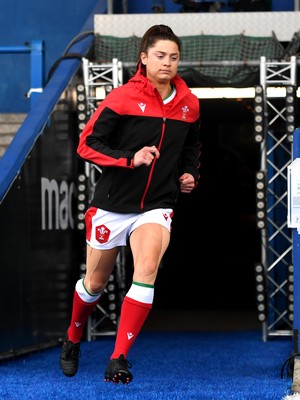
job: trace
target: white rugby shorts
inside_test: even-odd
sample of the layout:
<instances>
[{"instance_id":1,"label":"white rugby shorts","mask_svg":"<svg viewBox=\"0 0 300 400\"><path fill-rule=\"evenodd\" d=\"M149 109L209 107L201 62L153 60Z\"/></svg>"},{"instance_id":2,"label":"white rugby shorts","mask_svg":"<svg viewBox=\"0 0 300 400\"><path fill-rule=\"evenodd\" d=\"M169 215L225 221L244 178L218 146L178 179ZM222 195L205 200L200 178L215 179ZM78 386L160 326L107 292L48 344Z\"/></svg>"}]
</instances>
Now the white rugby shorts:
<instances>
[{"instance_id":1,"label":"white rugby shorts","mask_svg":"<svg viewBox=\"0 0 300 400\"><path fill-rule=\"evenodd\" d=\"M95 207L91 207L85 212L86 236L86 241L92 248L105 250L120 246L126 246L130 235L137 227L147 223L156 223L166 227L170 233L173 214L173 209L156 209L141 213L118 213L106 211Z\"/></svg>"}]
</instances>

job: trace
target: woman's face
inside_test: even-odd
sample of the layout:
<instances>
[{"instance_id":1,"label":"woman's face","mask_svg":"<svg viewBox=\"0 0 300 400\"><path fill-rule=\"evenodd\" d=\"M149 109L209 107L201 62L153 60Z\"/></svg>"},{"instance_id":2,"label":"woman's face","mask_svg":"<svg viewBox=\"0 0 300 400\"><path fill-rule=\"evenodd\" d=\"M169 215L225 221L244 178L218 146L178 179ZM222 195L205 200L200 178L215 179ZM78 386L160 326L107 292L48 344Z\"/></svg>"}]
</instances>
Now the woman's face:
<instances>
[{"instance_id":1,"label":"woman's face","mask_svg":"<svg viewBox=\"0 0 300 400\"><path fill-rule=\"evenodd\" d=\"M180 55L178 47L176 43L172 41L168 40L158 40L153 47L150 48L147 53L141 53L141 60L144 65L146 65L147 76L151 83L156 84L168 83L172 78L176 75L178 67Z\"/></svg>"}]
</instances>

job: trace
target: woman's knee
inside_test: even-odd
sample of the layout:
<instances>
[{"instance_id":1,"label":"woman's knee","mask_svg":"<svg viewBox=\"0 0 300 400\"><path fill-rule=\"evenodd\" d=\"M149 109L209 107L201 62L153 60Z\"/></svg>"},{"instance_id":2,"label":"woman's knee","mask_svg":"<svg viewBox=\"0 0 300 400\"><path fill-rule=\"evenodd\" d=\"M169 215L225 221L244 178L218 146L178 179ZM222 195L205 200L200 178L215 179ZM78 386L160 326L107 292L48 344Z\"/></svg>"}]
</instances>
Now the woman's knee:
<instances>
[{"instance_id":1,"label":"woman's knee","mask_svg":"<svg viewBox=\"0 0 300 400\"><path fill-rule=\"evenodd\" d=\"M92 248L88 248L86 270L85 282L86 286L91 293L98 293L103 290L104 290L107 285L110 276L113 270L118 252L118 248L104 251L97 250Z\"/></svg>"},{"instance_id":2,"label":"woman's knee","mask_svg":"<svg viewBox=\"0 0 300 400\"><path fill-rule=\"evenodd\" d=\"M155 280L157 275L159 264L158 266L158 261L149 259L147 259L141 264L135 265L134 268L134 275L135 279L140 280L146 283L154 283Z\"/></svg>"},{"instance_id":3,"label":"woman's knee","mask_svg":"<svg viewBox=\"0 0 300 400\"><path fill-rule=\"evenodd\" d=\"M87 275L84 282L87 289L90 293L94 294L99 293L105 289L107 285L108 280L104 280L99 278L100 277L96 278L93 275L89 277Z\"/></svg>"}]
</instances>

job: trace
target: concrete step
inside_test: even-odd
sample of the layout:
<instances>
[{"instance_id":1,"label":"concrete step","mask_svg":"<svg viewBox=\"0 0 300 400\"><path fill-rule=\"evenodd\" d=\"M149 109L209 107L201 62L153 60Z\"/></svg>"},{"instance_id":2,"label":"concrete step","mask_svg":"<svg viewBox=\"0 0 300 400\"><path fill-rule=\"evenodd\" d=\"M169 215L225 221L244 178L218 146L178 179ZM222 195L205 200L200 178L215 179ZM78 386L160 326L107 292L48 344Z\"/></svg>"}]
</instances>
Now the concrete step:
<instances>
[{"instance_id":1,"label":"concrete step","mask_svg":"<svg viewBox=\"0 0 300 400\"><path fill-rule=\"evenodd\" d=\"M22 113L0 113L0 157L2 157L13 138L18 130L22 124L27 115L28 114Z\"/></svg>"}]
</instances>

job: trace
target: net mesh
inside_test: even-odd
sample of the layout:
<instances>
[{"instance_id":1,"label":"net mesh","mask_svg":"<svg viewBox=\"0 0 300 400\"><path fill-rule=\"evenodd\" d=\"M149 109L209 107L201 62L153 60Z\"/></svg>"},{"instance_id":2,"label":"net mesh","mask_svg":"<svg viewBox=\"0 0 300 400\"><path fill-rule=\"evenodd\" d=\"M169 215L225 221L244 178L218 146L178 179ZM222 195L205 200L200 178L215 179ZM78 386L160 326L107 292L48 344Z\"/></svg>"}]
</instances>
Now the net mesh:
<instances>
[{"instance_id":1,"label":"net mesh","mask_svg":"<svg viewBox=\"0 0 300 400\"><path fill-rule=\"evenodd\" d=\"M230 85L241 86L255 84L259 78L259 62L261 57L265 56L267 60L283 60L298 52L300 45L300 33L295 33L293 38L286 48L279 42L274 34L270 37L258 37L246 36L242 34L229 36L209 35L185 36L180 38L182 43L181 65L179 69L181 76L187 80L190 86L205 84L220 86L225 86ZM141 38L134 36L123 38L96 34L95 36L94 49L94 56L96 61L100 63L107 63L116 58L124 63L131 63L132 67L128 67L128 77L134 73Z\"/></svg>"}]
</instances>

